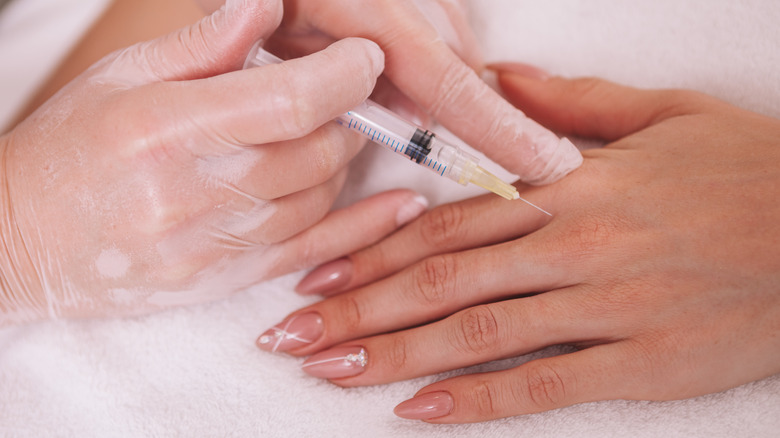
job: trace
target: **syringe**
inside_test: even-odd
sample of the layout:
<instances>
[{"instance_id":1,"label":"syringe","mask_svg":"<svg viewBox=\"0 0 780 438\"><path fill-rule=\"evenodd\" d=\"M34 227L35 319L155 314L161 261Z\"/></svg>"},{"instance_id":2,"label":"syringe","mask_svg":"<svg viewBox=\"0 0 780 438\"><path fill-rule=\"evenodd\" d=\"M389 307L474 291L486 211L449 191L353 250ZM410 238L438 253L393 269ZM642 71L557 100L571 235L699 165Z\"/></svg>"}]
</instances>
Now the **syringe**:
<instances>
[{"instance_id":1,"label":"syringe","mask_svg":"<svg viewBox=\"0 0 780 438\"><path fill-rule=\"evenodd\" d=\"M367 100L350 111L338 117L336 121L343 126L361 134L373 141L439 174L465 186L469 183L475 184L509 200L520 199L519 194L515 187L505 182L478 165L478 159L465 151L437 137L435 133L416 126L371 100ZM264 50L258 42L251 50L245 63L244 68L280 63L284 60Z\"/></svg>"}]
</instances>

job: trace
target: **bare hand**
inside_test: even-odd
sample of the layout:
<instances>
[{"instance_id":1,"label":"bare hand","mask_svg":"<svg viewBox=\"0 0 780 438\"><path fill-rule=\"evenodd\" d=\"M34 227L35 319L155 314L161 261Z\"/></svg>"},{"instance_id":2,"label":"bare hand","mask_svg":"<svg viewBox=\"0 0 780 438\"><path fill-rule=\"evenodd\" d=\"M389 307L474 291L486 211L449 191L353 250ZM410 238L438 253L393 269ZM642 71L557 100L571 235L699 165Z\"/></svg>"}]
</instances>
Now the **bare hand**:
<instances>
[{"instance_id":1,"label":"bare hand","mask_svg":"<svg viewBox=\"0 0 780 438\"><path fill-rule=\"evenodd\" d=\"M553 213L552 219L525 204L484 197L439 207L375 246L319 268L300 284L301 292L333 294L348 291L294 313L259 339L260 348L311 356L303 370L343 386L369 385L401 380L533 352L549 345L566 344L577 347L577 352L528 362L514 369L447 379L421 389L415 397L396 408L399 415L439 423L472 422L548 410L583 402L610 399L680 399L723 390L780 372L780 203L780 121L742 110L698 93L683 91L642 91L591 79L535 79L505 71L499 78L510 99L532 117L564 133L604 139L610 142L605 148L587 151L584 166L554 185L535 188L520 186L523 196ZM520 66L504 66L503 70L530 71Z\"/></svg>"}]
</instances>

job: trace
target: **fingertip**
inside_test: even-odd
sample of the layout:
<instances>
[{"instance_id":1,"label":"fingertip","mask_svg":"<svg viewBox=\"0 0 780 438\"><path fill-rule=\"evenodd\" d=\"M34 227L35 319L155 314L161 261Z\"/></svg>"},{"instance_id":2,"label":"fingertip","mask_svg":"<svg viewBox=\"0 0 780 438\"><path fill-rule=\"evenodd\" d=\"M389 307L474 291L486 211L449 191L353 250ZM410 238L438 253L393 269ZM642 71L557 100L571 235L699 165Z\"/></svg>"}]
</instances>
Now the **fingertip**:
<instances>
[{"instance_id":1,"label":"fingertip","mask_svg":"<svg viewBox=\"0 0 780 438\"><path fill-rule=\"evenodd\" d=\"M365 43L365 48L368 58L371 62L373 71L376 77L381 75L384 70L385 62L385 56L384 52L379 45L372 41L367 39L362 39Z\"/></svg>"},{"instance_id":2,"label":"fingertip","mask_svg":"<svg viewBox=\"0 0 780 438\"><path fill-rule=\"evenodd\" d=\"M452 411L454 407L454 400L451 394L445 391L435 391L418 395L397 405L394 409L394 414L405 419L428 421L448 416Z\"/></svg>"},{"instance_id":3,"label":"fingertip","mask_svg":"<svg viewBox=\"0 0 780 438\"><path fill-rule=\"evenodd\" d=\"M384 70L385 64L385 54L378 44L369 39L356 37L350 37L333 43L330 48L338 50L347 58L358 59L364 59L368 61L372 73L375 78L381 75ZM362 56L358 54L362 52Z\"/></svg>"},{"instance_id":4,"label":"fingertip","mask_svg":"<svg viewBox=\"0 0 780 438\"><path fill-rule=\"evenodd\" d=\"M377 231L378 235L364 241L363 246L367 247L376 242L377 239L387 235L402 226L412 221L427 211L430 202L423 196L414 191L405 189L399 189L380 194L347 208L354 210L350 215L353 221L374 224L378 226ZM301 280L295 288L296 292L301 295L315 295L332 296L342 292L354 286L356 263L349 255L326 263L314 269ZM382 221L395 217L394 222L382 226ZM358 251L364 248L355 248L351 251ZM358 259L357 265L361 265Z\"/></svg>"},{"instance_id":5,"label":"fingertip","mask_svg":"<svg viewBox=\"0 0 780 438\"><path fill-rule=\"evenodd\" d=\"M526 183L537 186L551 184L561 179L581 166L584 160L582 154L574 144L566 138L560 138L556 145L551 144L547 152L548 156L542 160L547 163L544 170L539 173L540 177L533 179L524 179Z\"/></svg>"},{"instance_id":6,"label":"fingertip","mask_svg":"<svg viewBox=\"0 0 780 438\"><path fill-rule=\"evenodd\" d=\"M398 209L396 215L396 224L398 228L412 221L424 213L428 208L430 204L426 197L417 193L416 195L404 202Z\"/></svg>"},{"instance_id":7,"label":"fingertip","mask_svg":"<svg viewBox=\"0 0 780 438\"><path fill-rule=\"evenodd\" d=\"M326 295L330 293L332 294L342 289L350 283L352 276L353 267L351 261L347 256L339 259L326 263L318 267L305 276L298 284L295 288L295 292L301 295L315 295L319 294Z\"/></svg>"},{"instance_id":8,"label":"fingertip","mask_svg":"<svg viewBox=\"0 0 780 438\"><path fill-rule=\"evenodd\" d=\"M486 65L485 69L496 72L497 75L505 77L514 75L533 80L546 81L552 77L552 75L539 67L530 64L520 63L500 62L498 63L491 63Z\"/></svg>"}]
</instances>

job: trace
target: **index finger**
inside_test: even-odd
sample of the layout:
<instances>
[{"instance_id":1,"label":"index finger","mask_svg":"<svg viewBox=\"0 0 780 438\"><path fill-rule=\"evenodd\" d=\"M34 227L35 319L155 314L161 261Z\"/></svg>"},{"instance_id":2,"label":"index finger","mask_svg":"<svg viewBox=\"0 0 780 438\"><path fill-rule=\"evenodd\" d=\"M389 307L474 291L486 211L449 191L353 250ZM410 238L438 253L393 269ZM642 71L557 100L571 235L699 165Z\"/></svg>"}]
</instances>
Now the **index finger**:
<instances>
[{"instance_id":1,"label":"index finger","mask_svg":"<svg viewBox=\"0 0 780 438\"><path fill-rule=\"evenodd\" d=\"M296 289L300 294L322 294L328 296L365 285L383 278L427 257L503 242L531 232L540 228L551 219L525 203L506 202L491 195L439 206L377 244L370 246L347 257L321 266L306 276Z\"/></svg>"},{"instance_id":2,"label":"index finger","mask_svg":"<svg viewBox=\"0 0 780 438\"><path fill-rule=\"evenodd\" d=\"M337 42L324 50L305 57L278 64L238 71L211 78L187 82L158 84L165 89L148 87L147 91L154 101L163 101L170 104L148 108L142 104L144 112L140 117L149 117L156 125L161 120L172 119L172 126L181 125L182 120L191 123L191 132L205 133L220 149L225 146L261 144L303 137L325 123L346 112L367 98L383 68L383 56L381 50L372 42L357 37ZM207 150L200 153L210 153L215 151Z\"/></svg>"},{"instance_id":3,"label":"index finger","mask_svg":"<svg viewBox=\"0 0 780 438\"><path fill-rule=\"evenodd\" d=\"M472 69L457 56L413 4L408 1L388 2L361 2L353 7L335 8L328 6L329 2L318 2L311 14L312 25L338 38L354 35L363 35L377 42L386 52L385 74L406 94L432 114L435 118L463 140L479 149L499 164L519 175L522 180L534 184L547 184L559 179L581 164L582 158L574 145L566 139L560 139L553 133L527 117L486 85ZM353 26L343 27L344 15L356 14Z\"/></svg>"}]
</instances>

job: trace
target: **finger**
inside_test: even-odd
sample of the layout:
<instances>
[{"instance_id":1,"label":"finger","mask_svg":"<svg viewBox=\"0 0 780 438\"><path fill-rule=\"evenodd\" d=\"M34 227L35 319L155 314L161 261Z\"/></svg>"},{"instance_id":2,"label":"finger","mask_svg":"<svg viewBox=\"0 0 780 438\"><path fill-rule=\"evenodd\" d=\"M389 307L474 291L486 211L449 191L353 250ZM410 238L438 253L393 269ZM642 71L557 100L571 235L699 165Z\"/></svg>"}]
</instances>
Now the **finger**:
<instances>
[{"instance_id":1,"label":"finger","mask_svg":"<svg viewBox=\"0 0 780 438\"><path fill-rule=\"evenodd\" d=\"M229 203L214 205L187 218L174 222L177 226L166 231L166 237L155 247L168 265L173 268L168 269L170 278L178 280L192 276L215 264L215 258L238 260L242 255L245 265L233 263L232 268L241 271L241 275L229 280L242 287L226 287L222 290L236 290L270 277L269 272L280 256L276 243L283 241L311 226L325 216L344 183L346 175L344 170L331 180L318 186L272 201L267 201L237 192L237 199ZM304 213L301 205L307 206Z\"/></svg>"},{"instance_id":2,"label":"finger","mask_svg":"<svg viewBox=\"0 0 780 438\"><path fill-rule=\"evenodd\" d=\"M180 84L164 84L165 89L161 91L151 87L148 93L155 94L157 101L163 100L167 103L151 110L153 117L171 118L175 120L189 120L193 125L186 128L193 133L203 132L207 140L223 148L227 145L253 145L298 138L310 133L318 127L351 109L369 96L383 67L383 54L375 44L363 39L347 39L335 43L324 50L300 59L226 74L212 78ZM167 92L164 98L159 95ZM208 153L212 148L201 153Z\"/></svg>"},{"instance_id":3,"label":"finger","mask_svg":"<svg viewBox=\"0 0 780 438\"><path fill-rule=\"evenodd\" d=\"M178 228L176 234L181 237L180 241L173 241L181 246L193 235L207 233L208 241L219 248L236 251L244 251L285 241L302 230L309 228L324 217L340 191L346 178L346 171L342 171L337 176L323 184L271 201L263 200L236 190L236 199L223 205L219 205L201 214L195 219L188 222L187 226ZM305 209L300 208L305 205Z\"/></svg>"},{"instance_id":4,"label":"finger","mask_svg":"<svg viewBox=\"0 0 780 438\"><path fill-rule=\"evenodd\" d=\"M374 91L372 94L371 99L389 109L403 119L423 128L432 128L434 122L431 116L421 107L397 88L386 76L381 76L378 80Z\"/></svg>"},{"instance_id":5,"label":"finger","mask_svg":"<svg viewBox=\"0 0 780 438\"><path fill-rule=\"evenodd\" d=\"M305 366L305 371L318 377L338 378L337 384L344 386L372 385L414 378L528 353L550 345L572 342L590 341L604 338L610 327L597 317L584 313L571 293L548 292L542 295L471 307L441 321L408 330L352 341L316 354L306 361L305 365L315 363L347 347L358 347L364 350L368 359L358 374L346 376L329 374L331 367L320 367L316 364ZM326 334L332 328L327 322L327 316L321 315L325 323Z\"/></svg>"},{"instance_id":6,"label":"finger","mask_svg":"<svg viewBox=\"0 0 780 438\"><path fill-rule=\"evenodd\" d=\"M608 140L615 140L668 118L694 111L698 102L705 97L694 92L685 92L677 90L643 90L615 84L604 80L593 78L567 79L556 77L546 78L529 66L508 63L490 66L497 71L499 84L509 100L525 112L528 116L553 129L568 134Z\"/></svg>"},{"instance_id":7,"label":"finger","mask_svg":"<svg viewBox=\"0 0 780 438\"><path fill-rule=\"evenodd\" d=\"M262 199L274 199L321 184L330 179L348 165L365 143L365 139L335 123L327 123L306 136L298 139L247 148L242 151L251 156L256 165L237 184L242 190ZM221 175L225 169L219 167L216 172ZM221 156L214 159L219 160Z\"/></svg>"},{"instance_id":8,"label":"finger","mask_svg":"<svg viewBox=\"0 0 780 438\"><path fill-rule=\"evenodd\" d=\"M525 181L535 184L546 184L559 179L583 163L580 153L568 140L561 140L552 133L514 108L482 81L477 74L452 51L421 14L412 14L408 1L375 2L376 11L366 11L366 2L351 0L344 4L359 3L339 10L329 7L329 2L316 2L309 14L311 25L337 37L344 37L350 34L368 35L385 49L387 58L385 73L398 87L432 114L435 118L463 140L479 149L499 164L517 174ZM344 11L360 11L361 15L355 18L356 26L335 26L330 23L344 23Z\"/></svg>"},{"instance_id":9,"label":"finger","mask_svg":"<svg viewBox=\"0 0 780 438\"><path fill-rule=\"evenodd\" d=\"M399 405L394 412L405 418L424 420L433 423L468 423L546 411L585 402L609 399L630 398L628 389L640 387L643 371L621 342L593 347L580 351L559 356L535 360L509 370L456 377L435 383L420 390L414 398Z\"/></svg>"},{"instance_id":10,"label":"finger","mask_svg":"<svg viewBox=\"0 0 780 438\"><path fill-rule=\"evenodd\" d=\"M254 42L271 34L281 21L282 9L278 1L271 0L228 0L224 6L195 24L154 40L138 44L119 52L104 63L105 73L114 79L133 84L161 81L188 80L209 77L240 68L250 48Z\"/></svg>"},{"instance_id":11,"label":"finger","mask_svg":"<svg viewBox=\"0 0 780 438\"><path fill-rule=\"evenodd\" d=\"M327 214L341 190L346 180L347 170L343 169L338 174L324 183L290 195L273 200L274 212L263 225L248 234L248 239L255 244L265 245L279 243L287 240L300 232L309 228L324 218ZM246 216L251 219L251 210Z\"/></svg>"},{"instance_id":12,"label":"finger","mask_svg":"<svg viewBox=\"0 0 780 438\"><path fill-rule=\"evenodd\" d=\"M445 0L413 0L423 15L454 53L473 69L479 71L483 66L481 51L475 35L472 30L465 10L466 6L461 2Z\"/></svg>"},{"instance_id":13,"label":"finger","mask_svg":"<svg viewBox=\"0 0 780 438\"><path fill-rule=\"evenodd\" d=\"M483 196L457 203L447 204L436 208L376 245L366 248L332 264L323 265L304 279L296 289L301 294L324 294L331 295L377 281L428 257L501 242L527 234L540 228L551 218L522 201L510 202L495 199L491 196ZM536 202L536 194L525 191L524 195Z\"/></svg>"},{"instance_id":14,"label":"finger","mask_svg":"<svg viewBox=\"0 0 780 438\"><path fill-rule=\"evenodd\" d=\"M315 265L344 255L375 242L423 213L429 204L425 198L411 191L405 190L394 190L371 197L346 208L334 211L313 227L278 245L281 255L272 274L276 276ZM353 225L362 224L358 228Z\"/></svg>"},{"instance_id":15,"label":"finger","mask_svg":"<svg viewBox=\"0 0 780 438\"><path fill-rule=\"evenodd\" d=\"M286 350L298 355L308 354L349 340L398 330L441 318L470 306L542 290L554 290L577 282L581 274L553 262L556 254L545 253L543 249L535 253L525 253L521 246L508 243L455 254L448 254L431 257L391 277L368 286L338 295L295 312L292 316L314 312L321 316L322 335L307 346L296 345ZM495 268L507 260L513 260L512 268L503 270Z\"/></svg>"},{"instance_id":16,"label":"finger","mask_svg":"<svg viewBox=\"0 0 780 438\"><path fill-rule=\"evenodd\" d=\"M197 0L197 2L203 11L207 13L212 13L222 6L226 2L223 0Z\"/></svg>"}]
</instances>

